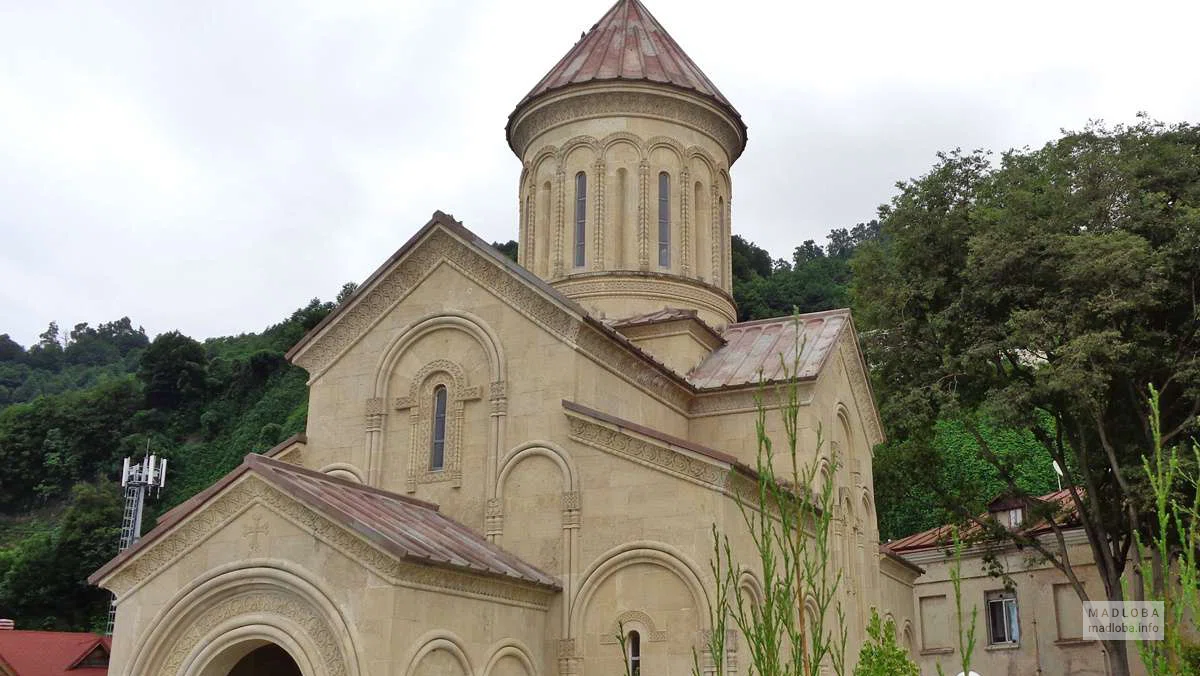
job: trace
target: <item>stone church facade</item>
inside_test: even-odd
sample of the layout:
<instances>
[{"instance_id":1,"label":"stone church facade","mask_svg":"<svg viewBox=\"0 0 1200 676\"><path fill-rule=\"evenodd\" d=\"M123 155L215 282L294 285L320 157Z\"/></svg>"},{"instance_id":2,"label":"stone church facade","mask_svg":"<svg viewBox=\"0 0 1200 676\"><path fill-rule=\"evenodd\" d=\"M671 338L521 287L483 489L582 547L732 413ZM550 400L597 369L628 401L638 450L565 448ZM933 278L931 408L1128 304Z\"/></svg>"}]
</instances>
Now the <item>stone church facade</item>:
<instances>
[{"instance_id":1,"label":"stone church facade","mask_svg":"<svg viewBox=\"0 0 1200 676\"><path fill-rule=\"evenodd\" d=\"M761 588L736 496L754 481L756 394L776 408L778 384L790 378L799 390L801 452L809 462L836 460L835 564L843 573L852 660L872 607L911 626L913 569L878 550L870 452L883 436L849 311L837 310L785 319L737 323L731 292L729 168L745 148L746 128L734 108L637 0L620 0L517 106L507 125L508 142L520 160L520 264L514 264L445 213L435 216L287 355L310 374L308 430L262 456L254 455L215 485L164 515L152 531L90 578L118 597L110 671L115 675L528 676L620 674L630 660L645 674L688 674L708 628L712 524L730 535L743 589L754 598ZM746 674L746 645L737 638L725 658L729 673ZM769 433L783 439L777 414L768 411ZM616 637L622 627L629 645L623 653ZM785 375L780 359L799 370Z\"/></svg>"}]
</instances>

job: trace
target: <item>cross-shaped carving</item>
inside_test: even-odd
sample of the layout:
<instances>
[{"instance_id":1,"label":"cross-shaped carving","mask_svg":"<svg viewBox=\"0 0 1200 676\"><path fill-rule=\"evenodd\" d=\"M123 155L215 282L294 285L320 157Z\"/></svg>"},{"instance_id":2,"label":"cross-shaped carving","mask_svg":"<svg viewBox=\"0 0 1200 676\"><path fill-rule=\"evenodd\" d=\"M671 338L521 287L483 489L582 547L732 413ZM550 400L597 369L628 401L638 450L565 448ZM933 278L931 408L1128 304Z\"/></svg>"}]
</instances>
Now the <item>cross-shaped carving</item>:
<instances>
[{"instance_id":1,"label":"cross-shaped carving","mask_svg":"<svg viewBox=\"0 0 1200 676\"><path fill-rule=\"evenodd\" d=\"M249 548L251 552L259 552L261 543L260 544L259 535L266 535L269 531L269 525L257 515L253 517L253 524L247 524L243 525L243 537L249 538L250 542Z\"/></svg>"}]
</instances>

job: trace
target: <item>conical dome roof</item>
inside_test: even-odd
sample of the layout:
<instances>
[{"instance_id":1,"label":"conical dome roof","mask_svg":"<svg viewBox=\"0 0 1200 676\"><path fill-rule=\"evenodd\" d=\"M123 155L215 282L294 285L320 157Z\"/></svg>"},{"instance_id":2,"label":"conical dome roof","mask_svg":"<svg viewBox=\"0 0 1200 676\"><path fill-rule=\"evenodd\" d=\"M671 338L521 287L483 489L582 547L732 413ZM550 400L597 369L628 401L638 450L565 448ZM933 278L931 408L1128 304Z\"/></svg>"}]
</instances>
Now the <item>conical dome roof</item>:
<instances>
[{"instance_id":1,"label":"conical dome roof","mask_svg":"<svg viewBox=\"0 0 1200 676\"><path fill-rule=\"evenodd\" d=\"M717 102L740 121L740 116L729 101L661 25L638 0L619 0L574 46L518 104L518 110L534 98L571 85L605 80L642 81L663 84L688 90Z\"/></svg>"}]
</instances>

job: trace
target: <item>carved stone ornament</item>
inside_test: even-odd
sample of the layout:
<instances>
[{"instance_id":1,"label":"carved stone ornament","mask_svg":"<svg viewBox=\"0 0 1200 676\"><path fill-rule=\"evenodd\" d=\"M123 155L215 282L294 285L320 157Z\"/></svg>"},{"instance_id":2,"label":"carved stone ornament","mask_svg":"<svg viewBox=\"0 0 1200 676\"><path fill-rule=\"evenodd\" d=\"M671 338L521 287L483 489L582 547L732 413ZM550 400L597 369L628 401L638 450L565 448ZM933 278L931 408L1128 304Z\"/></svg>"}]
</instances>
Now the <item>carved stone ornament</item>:
<instances>
[{"instance_id":1,"label":"carved stone ornament","mask_svg":"<svg viewBox=\"0 0 1200 676\"><path fill-rule=\"evenodd\" d=\"M719 114L706 106L693 101L648 91L614 91L608 89L566 97L548 103L517 119L510 145L519 157L526 157L530 142L546 131L556 126L577 120L600 117L627 116L645 117L680 123L702 132L720 144L731 162L739 156L744 147L744 138L728 117Z\"/></svg>"},{"instance_id":2,"label":"carved stone ornament","mask_svg":"<svg viewBox=\"0 0 1200 676\"><path fill-rule=\"evenodd\" d=\"M839 355L846 368L852 391L861 413L869 444L873 448L884 441L881 424L868 381L866 372L861 360L853 330L844 330L838 345Z\"/></svg>"},{"instance_id":3,"label":"carved stone ornament","mask_svg":"<svg viewBox=\"0 0 1200 676\"><path fill-rule=\"evenodd\" d=\"M490 536L497 536L503 534L503 507L500 499L496 498L487 499L485 515L485 535Z\"/></svg>"},{"instance_id":4,"label":"carved stone ornament","mask_svg":"<svg viewBox=\"0 0 1200 676\"><path fill-rule=\"evenodd\" d=\"M318 611L309 604L294 596L278 591L257 591L227 599L208 609L189 625L182 635L173 642L171 650L157 672L162 676L175 676L180 673L184 660L195 650L206 635L218 626L230 620L244 616L275 615L302 627L308 640L304 642L315 646L329 676L343 676L348 673L346 659L342 652L338 638Z\"/></svg>"},{"instance_id":5,"label":"carved stone ornament","mask_svg":"<svg viewBox=\"0 0 1200 676\"><path fill-rule=\"evenodd\" d=\"M555 288L573 298L585 297L591 295L614 295L656 298L670 298L697 306L733 322L736 314L732 300L724 290L706 283L673 275L652 277L638 276L621 277L618 273L606 276L569 278L555 283Z\"/></svg>"},{"instance_id":6,"label":"carved stone ornament","mask_svg":"<svg viewBox=\"0 0 1200 676\"><path fill-rule=\"evenodd\" d=\"M553 333L573 342L578 325L577 318L512 274L444 230L434 229L425 241L416 245L351 306L338 314L332 323L294 358L294 362L309 371L311 378L315 379L387 313L405 298L441 261L446 261L480 286L490 290L513 308Z\"/></svg>"},{"instance_id":7,"label":"carved stone ornament","mask_svg":"<svg viewBox=\"0 0 1200 676\"><path fill-rule=\"evenodd\" d=\"M370 398L366 400L366 410L365 419L367 431L378 431L382 430L384 422L386 416L385 403L382 398Z\"/></svg>"},{"instance_id":8,"label":"carved stone ornament","mask_svg":"<svg viewBox=\"0 0 1200 676\"><path fill-rule=\"evenodd\" d=\"M654 621L647 613L637 610L630 610L621 613L612 624L609 631L600 636L600 644L615 644L619 643L616 636L622 633L622 629L633 623L639 624L638 629L644 629L643 634L648 642L662 642L667 640L668 636L667 631L658 629Z\"/></svg>"},{"instance_id":9,"label":"carved stone ornament","mask_svg":"<svg viewBox=\"0 0 1200 676\"><path fill-rule=\"evenodd\" d=\"M257 553L261 551L261 544L260 536L265 536L269 534L269 524L263 521L260 516L255 515L250 523L243 525L243 537L248 539L250 553Z\"/></svg>"},{"instance_id":10,"label":"carved stone ornament","mask_svg":"<svg viewBox=\"0 0 1200 676\"><path fill-rule=\"evenodd\" d=\"M464 369L452 360L439 359L426 364L412 376L409 396L396 399L395 407L410 409L409 465L405 489L412 493L420 483L452 482L453 486L460 487L462 480L461 449L464 437L465 403L482 398L479 386L469 386ZM440 469L432 469L433 395L438 386L446 387L447 403L445 437L443 441L443 462Z\"/></svg>"},{"instance_id":11,"label":"carved stone ornament","mask_svg":"<svg viewBox=\"0 0 1200 676\"><path fill-rule=\"evenodd\" d=\"M103 585L121 599L200 545L217 530L225 527L252 505L261 504L337 551L394 584L502 602L523 607L546 609L555 591L451 569L410 562L378 549L356 534L318 514L257 477L251 476L238 482L205 505L170 532L153 542L104 581Z\"/></svg>"},{"instance_id":12,"label":"carved stone ornament","mask_svg":"<svg viewBox=\"0 0 1200 676\"><path fill-rule=\"evenodd\" d=\"M575 639L571 638L558 640L558 673L562 676L569 676L578 673L578 669L581 658L578 654Z\"/></svg>"},{"instance_id":13,"label":"carved stone ornament","mask_svg":"<svg viewBox=\"0 0 1200 676\"><path fill-rule=\"evenodd\" d=\"M648 442L620 431L574 415L568 415L570 438L598 449L626 457L642 464L656 468L691 482L724 491L729 483L729 468L709 461L698 459L664 446Z\"/></svg>"},{"instance_id":14,"label":"carved stone ornament","mask_svg":"<svg viewBox=\"0 0 1200 676\"><path fill-rule=\"evenodd\" d=\"M624 346L619 344L590 326L579 332L577 343L585 352L595 357L597 363L623 376L629 381L645 390L657 398L681 411L686 411L692 396L688 389L658 369L648 367L644 360Z\"/></svg>"},{"instance_id":15,"label":"carved stone ornament","mask_svg":"<svg viewBox=\"0 0 1200 676\"><path fill-rule=\"evenodd\" d=\"M562 520L563 528L578 528L580 525L581 503L581 493L578 491L567 491L562 494Z\"/></svg>"}]
</instances>

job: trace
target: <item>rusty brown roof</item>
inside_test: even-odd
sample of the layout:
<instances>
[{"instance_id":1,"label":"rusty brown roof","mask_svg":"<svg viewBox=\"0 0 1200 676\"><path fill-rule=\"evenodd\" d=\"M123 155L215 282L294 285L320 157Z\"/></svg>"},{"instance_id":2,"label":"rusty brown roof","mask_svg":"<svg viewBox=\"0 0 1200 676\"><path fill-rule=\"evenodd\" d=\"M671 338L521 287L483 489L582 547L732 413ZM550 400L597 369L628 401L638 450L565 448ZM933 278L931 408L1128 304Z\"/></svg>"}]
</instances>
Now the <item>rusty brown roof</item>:
<instances>
[{"instance_id":1,"label":"rusty brown roof","mask_svg":"<svg viewBox=\"0 0 1200 676\"><path fill-rule=\"evenodd\" d=\"M742 385L781 380L785 377L785 367L801 380L815 378L833 350L841 334L850 324L850 312L847 308L803 315L746 322L730 325L721 333L726 344L716 350L688 374L688 381L701 390Z\"/></svg>"},{"instance_id":2,"label":"rusty brown roof","mask_svg":"<svg viewBox=\"0 0 1200 676\"><path fill-rule=\"evenodd\" d=\"M557 590L560 586L555 578L497 546L466 526L440 513L437 505L366 486L256 454L249 454L237 469L197 496L201 500L191 504L187 513L178 513L152 530L133 547L119 555L91 576L88 580L94 584L138 551L147 546L243 474L252 473L313 510L352 531L398 558L429 564L461 569L476 573L530 583Z\"/></svg>"},{"instance_id":3,"label":"rusty brown roof","mask_svg":"<svg viewBox=\"0 0 1200 676\"><path fill-rule=\"evenodd\" d=\"M949 546L952 542L953 534L958 525L944 525L920 532L886 543L886 547L893 552L900 554ZM1031 500L1056 505L1057 514L1053 518L1061 526L1074 525L1075 511L1070 489L1062 489ZM1027 536L1036 536L1052 531L1051 524L1044 519L1021 531ZM981 533L981 528L974 522L961 529L962 539L968 539Z\"/></svg>"},{"instance_id":4,"label":"rusty brown roof","mask_svg":"<svg viewBox=\"0 0 1200 676\"><path fill-rule=\"evenodd\" d=\"M543 94L574 84L610 80L647 81L685 89L714 100L740 120L740 116L727 99L639 0L618 0L609 10L542 79L526 96L516 108Z\"/></svg>"}]
</instances>

